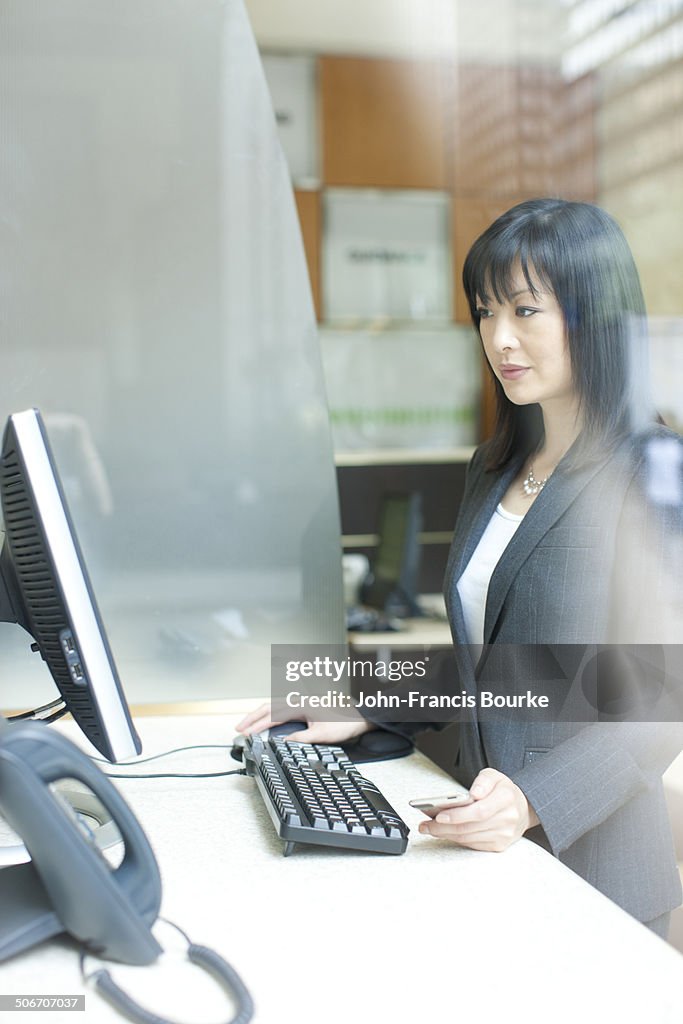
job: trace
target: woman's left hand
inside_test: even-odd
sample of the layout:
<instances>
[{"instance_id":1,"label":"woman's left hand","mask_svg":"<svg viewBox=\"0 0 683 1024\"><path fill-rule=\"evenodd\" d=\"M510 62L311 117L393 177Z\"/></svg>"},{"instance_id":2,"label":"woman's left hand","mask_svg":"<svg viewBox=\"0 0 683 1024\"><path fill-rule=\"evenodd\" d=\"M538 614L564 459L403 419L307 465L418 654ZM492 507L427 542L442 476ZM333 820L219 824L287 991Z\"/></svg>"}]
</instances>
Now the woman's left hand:
<instances>
[{"instance_id":1,"label":"woman's left hand","mask_svg":"<svg viewBox=\"0 0 683 1024\"><path fill-rule=\"evenodd\" d=\"M540 822L522 791L509 777L492 768L486 768L479 773L469 791L475 802L459 808L453 808L440 812L433 821L422 822L419 827L420 833L451 840L461 846L484 851L501 852L519 839L529 829Z\"/></svg>"}]
</instances>

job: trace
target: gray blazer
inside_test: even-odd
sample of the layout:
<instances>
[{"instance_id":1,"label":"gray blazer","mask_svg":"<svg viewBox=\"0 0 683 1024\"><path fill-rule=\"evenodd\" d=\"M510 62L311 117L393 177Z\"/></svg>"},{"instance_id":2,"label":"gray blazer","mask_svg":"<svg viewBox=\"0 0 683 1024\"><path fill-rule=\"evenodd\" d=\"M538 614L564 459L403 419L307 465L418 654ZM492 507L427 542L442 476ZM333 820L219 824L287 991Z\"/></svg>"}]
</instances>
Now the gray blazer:
<instances>
[{"instance_id":1,"label":"gray blazer","mask_svg":"<svg viewBox=\"0 0 683 1024\"><path fill-rule=\"evenodd\" d=\"M455 587L497 505L521 465L521 457L500 472L484 471L484 446L477 450L469 467L464 496L454 534L445 581L445 594L459 672L458 684L473 694L493 683L501 689L527 686L531 651L544 651L543 685L569 688L587 645L621 641L651 643L674 639L664 628L662 601L680 639L681 505L654 506L645 494L648 478L644 439L624 443L613 456L570 473L558 468L524 518L492 574L485 613L485 648L477 660L468 648L462 607ZM556 721L509 711L485 718L475 709L461 723L456 775L468 786L483 767L491 766L510 776L526 795L541 821L544 842L554 855L638 919L648 922L681 903L681 887L661 779L663 772L683 746L683 727L674 711L664 724L638 721ZM650 436L682 439L657 427Z\"/></svg>"}]
</instances>

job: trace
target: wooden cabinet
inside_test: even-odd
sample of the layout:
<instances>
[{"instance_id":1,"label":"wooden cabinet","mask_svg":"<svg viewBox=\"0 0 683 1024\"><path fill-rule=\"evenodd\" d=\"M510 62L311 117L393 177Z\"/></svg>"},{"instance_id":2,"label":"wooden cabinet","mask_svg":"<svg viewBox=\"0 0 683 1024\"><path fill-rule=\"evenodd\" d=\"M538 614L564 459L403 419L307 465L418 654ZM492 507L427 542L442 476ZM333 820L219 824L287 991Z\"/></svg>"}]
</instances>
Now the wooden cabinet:
<instances>
[{"instance_id":1,"label":"wooden cabinet","mask_svg":"<svg viewBox=\"0 0 683 1024\"><path fill-rule=\"evenodd\" d=\"M341 57L321 57L319 66L323 180L325 185L389 188L446 189L450 183L445 125L452 78L451 66L445 62Z\"/></svg>"}]
</instances>

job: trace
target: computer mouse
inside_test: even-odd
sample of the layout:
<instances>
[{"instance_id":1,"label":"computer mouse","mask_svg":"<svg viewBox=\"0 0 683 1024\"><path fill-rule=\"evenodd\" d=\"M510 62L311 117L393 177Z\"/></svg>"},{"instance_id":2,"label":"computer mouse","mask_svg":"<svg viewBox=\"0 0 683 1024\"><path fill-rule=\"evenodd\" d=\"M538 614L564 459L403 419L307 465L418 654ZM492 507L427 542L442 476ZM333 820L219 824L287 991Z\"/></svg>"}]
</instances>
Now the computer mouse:
<instances>
[{"instance_id":1,"label":"computer mouse","mask_svg":"<svg viewBox=\"0 0 683 1024\"><path fill-rule=\"evenodd\" d=\"M246 735L238 734L233 738L230 756L235 760L240 762L243 761L243 753L247 738Z\"/></svg>"},{"instance_id":2,"label":"computer mouse","mask_svg":"<svg viewBox=\"0 0 683 1024\"><path fill-rule=\"evenodd\" d=\"M284 737L296 732L302 731L308 728L308 723L301 721L291 720L271 726L269 733L269 737Z\"/></svg>"}]
</instances>

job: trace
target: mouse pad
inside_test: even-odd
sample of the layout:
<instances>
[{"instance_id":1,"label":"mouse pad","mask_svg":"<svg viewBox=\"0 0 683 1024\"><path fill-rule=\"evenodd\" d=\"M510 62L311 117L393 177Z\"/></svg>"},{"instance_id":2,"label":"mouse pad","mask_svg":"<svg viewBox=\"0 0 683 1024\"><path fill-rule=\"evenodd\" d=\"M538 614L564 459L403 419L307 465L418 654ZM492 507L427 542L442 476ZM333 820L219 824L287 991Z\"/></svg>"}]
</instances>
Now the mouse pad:
<instances>
[{"instance_id":1,"label":"mouse pad","mask_svg":"<svg viewBox=\"0 0 683 1024\"><path fill-rule=\"evenodd\" d=\"M414 745L411 740L392 732L380 728L363 734L355 740L340 744L349 758L353 761L359 763L393 759L409 755L413 752Z\"/></svg>"}]
</instances>

